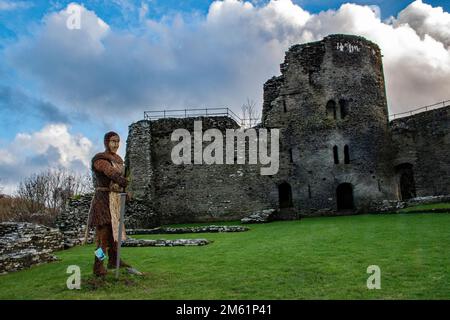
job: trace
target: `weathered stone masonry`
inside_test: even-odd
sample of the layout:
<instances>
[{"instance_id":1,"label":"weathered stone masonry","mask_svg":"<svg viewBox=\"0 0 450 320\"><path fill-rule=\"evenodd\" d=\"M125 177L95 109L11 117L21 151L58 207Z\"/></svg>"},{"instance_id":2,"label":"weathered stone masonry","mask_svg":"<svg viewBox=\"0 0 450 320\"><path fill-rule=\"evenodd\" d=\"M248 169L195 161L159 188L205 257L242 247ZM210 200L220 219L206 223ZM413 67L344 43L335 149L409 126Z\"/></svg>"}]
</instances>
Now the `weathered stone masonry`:
<instances>
[{"instance_id":1,"label":"weathered stone masonry","mask_svg":"<svg viewBox=\"0 0 450 320\"><path fill-rule=\"evenodd\" d=\"M142 197L149 200L150 211L155 212L161 219L161 223L197 221L206 221L240 219L244 213L249 213L259 208L276 206L275 202L271 203L267 198L264 185L258 182L267 179L259 175L259 166L236 165L199 165L195 164L177 165L173 164L171 158L172 147L178 142L171 142L171 134L175 129L184 128L192 132L195 120L201 120L204 131L211 128L215 128L221 130L224 136L224 155L225 153L225 139L226 129L235 129L240 128L235 121L227 117L200 117L198 118L172 119L162 119L155 121L140 121L131 125L129 132L129 140L134 141L134 137L138 138L144 145L151 144L150 156L137 144L127 144L127 163L130 168L129 172L131 181L130 190L136 198ZM145 184L148 191L144 191L136 176L141 168L133 170L143 162L145 167L152 172L150 187ZM142 136L143 128L149 128L150 134ZM146 136L148 141L142 142ZM152 159L148 163L146 159Z\"/></svg>"},{"instance_id":2,"label":"weathered stone masonry","mask_svg":"<svg viewBox=\"0 0 450 320\"><path fill-rule=\"evenodd\" d=\"M392 164L397 172L396 177L397 181L396 185L401 187L400 175L402 172L402 168L412 167L413 179L415 187L415 197L446 195L450 194L450 107L446 107L417 114L413 116L406 117L392 121L390 125L391 127L396 156ZM397 191L399 197L401 197L401 191L399 188Z\"/></svg>"},{"instance_id":3,"label":"weathered stone masonry","mask_svg":"<svg viewBox=\"0 0 450 320\"><path fill-rule=\"evenodd\" d=\"M21 222L4 222L0 224L0 274L16 271L35 265L57 260L57 258L51 253L63 249L63 236L59 230L36 224Z\"/></svg>"},{"instance_id":4,"label":"weathered stone masonry","mask_svg":"<svg viewBox=\"0 0 450 320\"><path fill-rule=\"evenodd\" d=\"M380 50L377 45L359 37L336 35L326 38L322 41L291 47L281 67L281 76L273 78L266 83L263 111L263 126L282 128L280 176L291 186L293 207L307 214L337 214L353 207L359 211L367 211L371 199L392 199L393 192L391 178L393 174L389 162L389 137L387 108ZM348 186L348 193L353 193L353 205L344 203L338 209L337 192L338 188L342 188L344 201Z\"/></svg>"},{"instance_id":5,"label":"weathered stone masonry","mask_svg":"<svg viewBox=\"0 0 450 320\"><path fill-rule=\"evenodd\" d=\"M222 131L239 126L228 117L210 117L175 119L143 120L129 126L126 161L131 179L131 191L149 205L149 212L161 218L161 223L236 219L259 210L275 208L295 214L299 212L303 215L331 215L371 211L384 200L399 200L419 196L449 194L450 177L449 164L449 108L444 108L389 122L381 53L377 45L361 37L344 35L331 35L321 41L294 46L289 49L281 66L281 75L268 80L264 85L264 99L261 128L280 128L280 170L274 176L260 176L260 165L174 165L169 157L175 143L169 140L174 129L184 128L192 132L195 120L203 120L203 129L216 128Z\"/></svg>"}]
</instances>

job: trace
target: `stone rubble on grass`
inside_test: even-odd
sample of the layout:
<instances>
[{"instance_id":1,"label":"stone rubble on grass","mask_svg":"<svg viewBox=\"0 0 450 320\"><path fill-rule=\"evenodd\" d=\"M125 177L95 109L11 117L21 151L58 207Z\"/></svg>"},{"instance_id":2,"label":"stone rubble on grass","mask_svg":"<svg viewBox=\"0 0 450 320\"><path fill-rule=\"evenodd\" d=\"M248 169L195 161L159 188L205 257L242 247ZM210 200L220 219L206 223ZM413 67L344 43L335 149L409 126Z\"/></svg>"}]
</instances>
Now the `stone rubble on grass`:
<instances>
[{"instance_id":1,"label":"stone rubble on grass","mask_svg":"<svg viewBox=\"0 0 450 320\"><path fill-rule=\"evenodd\" d=\"M407 200L407 205L410 206L421 204L431 204L445 202L450 202L450 195L441 195L439 196L430 196L418 197Z\"/></svg>"},{"instance_id":2,"label":"stone rubble on grass","mask_svg":"<svg viewBox=\"0 0 450 320\"><path fill-rule=\"evenodd\" d=\"M409 207L420 205L433 204L435 203L448 202L450 201L450 196L427 196L425 197L418 197L406 200L407 201L395 200L386 200L372 201L371 204L370 211L377 213L387 213L385 212L395 213L400 210ZM436 209L429 209L426 211L436 211Z\"/></svg>"},{"instance_id":3,"label":"stone rubble on grass","mask_svg":"<svg viewBox=\"0 0 450 320\"><path fill-rule=\"evenodd\" d=\"M274 218L275 213L276 215L277 210L273 209L267 209L265 210L264 210L253 213L247 217L241 219L241 223L247 224L250 223L264 223L272 221Z\"/></svg>"},{"instance_id":4,"label":"stone rubble on grass","mask_svg":"<svg viewBox=\"0 0 450 320\"><path fill-rule=\"evenodd\" d=\"M177 239L173 240L157 239L158 240L140 239L129 238L122 242L122 247L162 247L185 246L201 246L206 245L211 242L206 239Z\"/></svg>"},{"instance_id":5,"label":"stone rubble on grass","mask_svg":"<svg viewBox=\"0 0 450 320\"><path fill-rule=\"evenodd\" d=\"M64 242L62 233L57 229L52 228L36 224L23 222L4 222L0 224L0 274L16 271L27 268L31 266L57 260L58 259L50 253L64 248Z\"/></svg>"},{"instance_id":6,"label":"stone rubble on grass","mask_svg":"<svg viewBox=\"0 0 450 320\"><path fill-rule=\"evenodd\" d=\"M370 207L372 212L384 213L389 212L395 213L397 211L406 207L407 205L405 202L397 200L383 200L379 201L372 201Z\"/></svg>"},{"instance_id":7,"label":"stone rubble on grass","mask_svg":"<svg viewBox=\"0 0 450 320\"><path fill-rule=\"evenodd\" d=\"M128 229L127 232L128 235L143 234L173 234L196 233L206 233L229 232L241 232L248 231L250 228L239 226L222 226L210 225L212 226L194 227L189 227L171 228L169 227L165 228L143 229Z\"/></svg>"}]
</instances>

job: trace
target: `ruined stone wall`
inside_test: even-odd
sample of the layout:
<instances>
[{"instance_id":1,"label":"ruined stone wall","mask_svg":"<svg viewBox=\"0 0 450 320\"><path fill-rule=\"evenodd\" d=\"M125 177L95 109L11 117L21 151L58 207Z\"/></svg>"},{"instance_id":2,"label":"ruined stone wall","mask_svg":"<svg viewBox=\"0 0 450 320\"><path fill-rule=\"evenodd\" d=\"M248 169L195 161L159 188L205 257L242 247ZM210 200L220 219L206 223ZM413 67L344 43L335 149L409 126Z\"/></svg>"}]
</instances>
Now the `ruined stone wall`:
<instances>
[{"instance_id":1,"label":"ruined stone wall","mask_svg":"<svg viewBox=\"0 0 450 320\"><path fill-rule=\"evenodd\" d=\"M160 217L162 223L236 219L259 210L281 208L305 215L335 215L369 211L376 207L374 203L399 199L395 163L412 162L415 168L419 196L448 193L449 184L448 147L448 110L416 117L409 121L404 119L389 124L381 51L377 45L361 37L345 35L331 35L321 41L293 46L286 53L285 61L281 65L281 75L272 78L264 84L264 98L261 129L280 128L280 166L277 174L265 177L260 174L261 165L223 165L173 164L170 154L175 144L170 138L173 130L183 128L192 133L195 120L202 120L204 131L210 128L218 129L224 134L228 128L239 127L232 119L226 117L172 118L153 121L145 120L134 123L129 128L126 163L131 181L130 190L150 207L148 211ZM351 209L342 204L344 197L337 195L342 186L350 186L353 199ZM286 197L286 190L290 189L291 196ZM432 145L426 141L436 141Z\"/></svg>"},{"instance_id":2,"label":"ruined stone wall","mask_svg":"<svg viewBox=\"0 0 450 320\"><path fill-rule=\"evenodd\" d=\"M126 144L126 154L125 158L126 174L130 182L127 190L132 193L134 198L141 199L145 198L151 201L151 197L154 191L153 180L153 171L151 153L152 134L151 133L150 121L143 120L135 123L129 126L129 131Z\"/></svg>"},{"instance_id":3,"label":"ruined stone wall","mask_svg":"<svg viewBox=\"0 0 450 320\"><path fill-rule=\"evenodd\" d=\"M59 230L31 223L19 222L4 222L0 224L0 274L16 271L27 268L31 266L57 260L52 252L63 249L63 236Z\"/></svg>"},{"instance_id":4,"label":"ruined stone wall","mask_svg":"<svg viewBox=\"0 0 450 320\"><path fill-rule=\"evenodd\" d=\"M281 169L277 179L287 181L292 187L294 207L303 212L314 214L336 214L337 208L336 190L340 183L349 183L353 186L354 204L356 209L362 211L367 210L372 199L390 199L395 197L390 160L388 117L381 54L377 45L360 37L343 35L332 35L322 41L294 46L289 49L281 68L282 75L267 82L265 86L265 99L263 114L263 127L282 127L281 150ZM349 150L349 164L344 164L344 149L347 144ZM334 163L333 146L336 146L340 164Z\"/></svg>"},{"instance_id":5,"label":"ruined stone wall","mask_svg":"<svg viewBox=\"0 0 450 320\"><path fill-rule=\"evenodd\" d=\"M223 153L225 159L226 151L226 129L236 129L240 127L229 117L198 117L180 119L172 118L146 122L150 129L151 154L147 155L148 150L140 148L127 148L130 160L129 165L133 168L137 164L131 159L151 159L152 181L153 188L149 197L153 209L160 217L162 223L197 221L210 221L238 219L255 210L273 207L277 203L270 203L266 196L266 188L261 181L259 167L255 165L221 164L202 165L194 164L193 148L195 135L191 134L192 155L191 155L192 163L176 165L172 162L171 155L172 149L178 142L171 142L172 132L177 129L186 129L193 134L194 128L194 121L202 121L202 131L212 128L222 131L223 137ZM138 194L145 194L141 184L132 179L131 189ZM142 121L131 126L131 131L135 131L133 127L142 125ZM204 142L203 147L209 144Z\"/></svg>"},{"instance_id":6,"label":"ruined stone wall","mask_svg":"<svg viewBox=\"0 0 450 320\"><path fill-rule=\"evenodd\" d=\"M414 115L394 120L390 123L396 155L392 165L397 166L408 163L412 165L417 197L434 195L434 196L450 194L450 106L447 107L424 112Z\"/></svg>"}]
</instances>

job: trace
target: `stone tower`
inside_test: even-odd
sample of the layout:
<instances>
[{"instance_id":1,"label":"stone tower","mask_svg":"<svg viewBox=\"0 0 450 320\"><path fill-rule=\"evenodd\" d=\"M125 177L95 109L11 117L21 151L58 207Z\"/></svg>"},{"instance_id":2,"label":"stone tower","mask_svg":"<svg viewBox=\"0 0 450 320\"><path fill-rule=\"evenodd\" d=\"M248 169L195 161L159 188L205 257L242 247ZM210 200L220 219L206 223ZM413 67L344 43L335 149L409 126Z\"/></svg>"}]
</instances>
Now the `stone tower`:
<instances>
[{"instance_id":1,"label":"stone tower","mask_svg":"<svg viewBox=\"0 0 450 320\"><path fill-rule=\"evenodd\" d=\"M393 173L390 163L390 144L387 106L381 54L377 45L361 37L345 35L330 35L321 41L293 46L288 51L281 67L281 76L274 77L265 83L262 125L269 128L281 128L280 155L280 170L277 180L281 207L290 207L305 213L345 212L349 210L363 211L368 209L372 200L396 198L392 177Z\"/></svg>"}]
</instances>

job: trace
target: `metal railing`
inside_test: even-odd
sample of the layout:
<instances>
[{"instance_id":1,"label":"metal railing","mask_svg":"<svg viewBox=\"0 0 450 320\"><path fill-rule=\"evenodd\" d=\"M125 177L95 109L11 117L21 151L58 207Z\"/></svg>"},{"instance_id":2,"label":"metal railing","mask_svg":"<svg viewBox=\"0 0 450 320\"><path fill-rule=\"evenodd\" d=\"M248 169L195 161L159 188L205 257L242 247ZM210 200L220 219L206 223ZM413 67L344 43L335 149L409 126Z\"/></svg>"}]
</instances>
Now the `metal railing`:
<instances>
[{"instance_id":1,"label":"metal railing","mask_svg":"<svg viewBox=\"0 0 450 320\"><path fill-rule=\"evenodd\" d=\"M176 118L199 117L204 116L209 117L213 117L224 116L228 117L232 119L241 126L245 126L249 122L256 121L260 119L243 119L241 118L229 108L192 108L190 109L167 110L151 111L144 111L144 120L156 120L166 118Z\"/></svg>"},{"instance_id":2,"label":"metal railing","mask_svg":"<svg viewBox=\"0 0 450 320\"><path fill-rule=\"evenodd\" d=\"M413 115L422 112L430 110L432 110L448 106L450 105L450 100L446 100L438 103L421 107L408 111L389 115L390 120L394 120L394 119Z\"/></svg>"}]
</instances>

